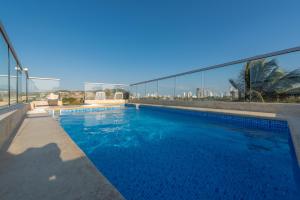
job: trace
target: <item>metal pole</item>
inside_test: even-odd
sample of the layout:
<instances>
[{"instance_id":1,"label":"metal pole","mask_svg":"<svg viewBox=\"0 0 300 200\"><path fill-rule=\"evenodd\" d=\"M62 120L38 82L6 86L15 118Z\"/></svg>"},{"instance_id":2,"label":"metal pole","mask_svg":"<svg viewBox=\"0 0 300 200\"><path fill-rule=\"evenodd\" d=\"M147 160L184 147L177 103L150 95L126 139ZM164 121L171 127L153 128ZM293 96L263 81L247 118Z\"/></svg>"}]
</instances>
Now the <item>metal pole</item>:
<instances>
[{"instance_id":1,"label":"metal pole","mask_svg":"<svg viewBox=\"0 0 300 200\"><path fill-rule=\"evenodd\" d=\"M202 78L202 97L205 98L204 91L205 93L205 88L204 77L205 73L204 75L205 72L203 72L205 71L201 72Z\"/></svg>"},{"instance_id":2,"label":"metal pole","mask_svg":"<svg viewBox=\"0 0 300 200\"><path fill-rule=\"evenodd\" d=\"M10 59L9 46L8 48L8 53L7 51L8 55L8 105L10 106L11 93L10 92Z\"/></svg>"},{"instance_id":3,"label":"metal pole","mask_svg":"<svg viewBox=\"0 0 300 200\"><path fill-rule=\"evenodd\" d=\"M176 92L176 77L174 77L174 93L173 96L175 100Z\"/></svg>"},{"instance_id":4,"label":"metal pole","mask_svg":"<svg viewBox=\"0 0 300 200\"><path fill-rule=\"evenodd\" d=\"M249 102L253 101L252 100L252 95L251 97L252 93L251 80L251 70L252 66L250 66L249 71Z\"/></svg>"},{"instance_id":5,"label":"metal pole","mask_svg":"<svg viewBox=\"0 0 300 200\"><path fill-rule=\"evenodd\" d=\"M136 92L135 97L138 98L138 86L136 84Z\"/></svg>"},{"instance_id":6,"label":"metal pole","mask_svg":"<svg viewBox=\"0 0 300 200\"><path fill-rule=\"evenodd\" d=\"M28 77L26 75L26 101L28 104Z\"/></svg>"},{"instance_id":7,"label":"metal pole","mask_svg":"<svg viewBox=\"0 0 300 200\"><path fill-rule=\"evenodd\" d=\"M159 97L158 92L158 80L157 83L156 93L157 99Z\"/></svg>"},{"instance_id":8,"label":"metal pole","mask_svg":"<svg viewBox=\"0 0 300 200\"><path fill-rule=\"evenodd\" d=\"M19 78L19 73L18 64L15 68L16 72L16 103L20 102L19 101L18 98L19 100L18 96L19 98L19 86L18 83L19 85L19 80L17 79L19 79L18 76Z\"/></svg>"}]
</instances>

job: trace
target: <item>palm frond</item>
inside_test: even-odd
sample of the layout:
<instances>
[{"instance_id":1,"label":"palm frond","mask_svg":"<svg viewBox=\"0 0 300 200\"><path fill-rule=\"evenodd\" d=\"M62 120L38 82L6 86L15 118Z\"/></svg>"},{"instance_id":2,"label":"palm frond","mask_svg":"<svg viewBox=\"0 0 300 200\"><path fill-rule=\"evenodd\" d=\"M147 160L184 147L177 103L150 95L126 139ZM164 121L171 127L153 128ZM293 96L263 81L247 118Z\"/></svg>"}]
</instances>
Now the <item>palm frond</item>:
<instances>
[{"instance_id":1,"label":"palm frond","mask_svg":"<svg viewBox=\"0 0 300 200\"><path fill-rule=\"evenodd\" d=\"M278 81L272 86L272 90L276 91L276 93L284 93L289 90L293 89L296 87L300 87L298 86L300 83L300 69L297 69L290 72L285 74L285 75L278 79Z\"/></svg>"},{"instance_id":2,"label":"palm frond","mask_svg":"<svg viewBox=\"0 0 300 200\"><path fill-rule=\"evenodd\" d=\"M264 101L264 97L265 99L277 97L278 99L278 95L286 95L300 91L300 70L299 68L290 72L286 72L280 67L275 59L267 60L269 59L260 59L248 62L247 62L237 78L238 79L230 79L229 81L231 85L241 93L245 93L245 99L250 94L254 96L258 101Z\"/></svg>"},{"instance_id":3,"label":"palm frond","mask_svg":"<svg viewBox=\"0 0 300 200\"><path fill-rule=\"evenodd\" d=\"M251 81L251 88L253 88L256 90L263 90L263 88L265 85L266 80L269 79L271 73L275 71L278 67L277 63L275 59L268 61L265 59L261 59L259 60L251 61L251 71L250 75Z\"/></svg>"},{"instance_id":4,"label":"palm frond","mask_svg":"<svg viewBox=\"0 0 300 200\"><path fill-rule=\"evenodd\" d=\"M233 88L237 89L238 90L239 90L239 86L233 79L229 79L229 81Z\"/></svg>"}]
</instances>

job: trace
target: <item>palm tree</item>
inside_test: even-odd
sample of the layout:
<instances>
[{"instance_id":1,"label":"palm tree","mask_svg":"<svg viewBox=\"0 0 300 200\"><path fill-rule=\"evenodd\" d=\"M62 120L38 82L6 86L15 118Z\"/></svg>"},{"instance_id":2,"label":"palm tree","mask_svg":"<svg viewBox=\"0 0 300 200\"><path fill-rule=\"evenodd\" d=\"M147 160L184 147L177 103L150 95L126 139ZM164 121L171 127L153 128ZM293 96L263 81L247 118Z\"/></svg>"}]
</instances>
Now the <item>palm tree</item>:
<instances>
[{"instance_id":1,"label":"palm tree","mask_svg":"<svg viewBox=\"0 0 300 200\"><path fill-rule=\"evenodd\" d=\"M244 94L246 100L250 100L250 96L252 101L260 101L264 102L266 98L269 99L274 100L274 98L278 98L287 96L291 91L298 91L300 88L300 70L299 68L290 72L287 72L280 68L275 59L269 60L263 59L256 60L247 62L244 68L240 73L239 77L235 80L231 79L229 81L232 86L238 91L239 95L239 99L242 99L242 94Z\"/></svg>"}]
</instances>

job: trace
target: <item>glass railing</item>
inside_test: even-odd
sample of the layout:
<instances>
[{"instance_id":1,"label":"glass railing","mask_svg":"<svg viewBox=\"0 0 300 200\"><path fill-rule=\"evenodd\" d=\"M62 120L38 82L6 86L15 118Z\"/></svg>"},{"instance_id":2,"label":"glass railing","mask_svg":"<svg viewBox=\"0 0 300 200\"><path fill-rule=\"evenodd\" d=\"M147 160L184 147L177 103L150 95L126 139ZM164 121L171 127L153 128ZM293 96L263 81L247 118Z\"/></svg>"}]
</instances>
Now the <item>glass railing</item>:
<instances>
[{"instance_id":1,"label":"glass railing","mask_svg":"<svg viewBox=\"0 0 300 200\"><path fill-rule=\"evenodd\" d=\"M169 76L141 82L130 85L130 99L153 99L166 100L197 101L215 101L238 102L267 102L290 103L300 103L300 47L297 47L253 57L207 67Z\"/></svg>"},{"instance_id":2,"label":"glass railing","mask_svg":"<svg viewBox=\"0 0 300 200\"><path fill-rule=\"evenodd\" d=\"M86 104L109 103L113 103L116 101L104 101L107 100L124 100L129 98L129 90L128 85L120 84L96 83L84 83L84 90L80 89L75 90L65 88L60 85L60 79L52 78L30 77L28 79L28 102L32 102L36 106L45 106L49 105L49 99L56 100L56 103L51 103L54 105L77 105Z\"/></svg>"},{"instance_id":3,"label":"glass railing","mask_svg":"<svg viewBox=\"0 0 300 200\"><path fill-rule=\"evenodd\" d=\"M100 83L96 83L86 82L84 85L84 90L85 100L88 101L92 101L111 100L119 100L128 99L129 97L129 92L128 85L120 84Z\"/></svg>"},{"instance_id":4,"label":"glass railing","mask_svg":"<svg viewBox=\"0 0 300 200\"><path fill-rule=\"evenodd\" d=\"M30 77L28 79L28 100L29 102L36 101L47 101L50 95L50 94L57 95L58 97L60 90L60 79L52 78L31 77Z\"/></svg>"},{"instance_id":5,"label":"glass railing","mask_svg":"<svg viewBox=\"0 0 300 200\"><path fill-rule=\"evenodd\" d=\"M3 37L0 37L0 106L5 106L9 105L9 88L8 68L9 70L8 63L8 47Z\"/></svg>"},{"instance_id":6,"label":"glass railing","mask_svg":"<svg viewBox=\"0 0 300 200\"><path fill-rule=\"evenodd\" d=\"M21 65L11 44L6 33L2 24L0 22L0 108L6 107L8 106L26 101L26 96L24 99L24 95L26 95L26 91L23 90L27 88L22 87L23 81L24 76L26 85L26 80L28 75Z\"/></svg>"},{"instance_id":7,"label":"glass railing","mask_svg":"<svg viewBox=\"0 0 300 200\"><path fill-rule=\"evenodd\" d=\"M270 57L262 59L256 60L246 63L244 70L245 75L246 73L246 78L239 81L244 83L246 90L246 95L248 100L254 102L271 102L294 103L300 103L300 51L296 52L290 53L282 55Z\"/></svg>"}]
</instances>

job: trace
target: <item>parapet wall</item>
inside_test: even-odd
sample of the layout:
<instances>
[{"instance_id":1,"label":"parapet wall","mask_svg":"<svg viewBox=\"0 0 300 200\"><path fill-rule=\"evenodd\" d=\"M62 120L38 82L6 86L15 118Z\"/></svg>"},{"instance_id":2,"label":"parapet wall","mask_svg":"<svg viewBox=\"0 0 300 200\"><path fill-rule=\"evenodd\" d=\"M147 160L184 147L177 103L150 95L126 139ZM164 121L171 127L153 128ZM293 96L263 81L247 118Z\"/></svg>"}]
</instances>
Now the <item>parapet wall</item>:
<instances>
[{"instance_id":1,"label":"parapet wall","mask_svg":"<svg viewBox=\"0 0 300 200\"><path fill-rule=\"evenodd\" d=\"M204 108L223 109L232 110L251 111L258 112L279 113L291 113L295 112L300 113L300 104L278 103L266 103L244 102L233 102L211 101L193 101L173 100L151 99L133 99L129 100L129 103L154 104L157 105L176 106L195 107Z\"/></svg>"},{"instance_id":2,"label":"parapet wall","mask_svg":"<svg viewBox=\"0 0 300 200\"><path fill-rule=\"evenodd\" d=\"M85 100L85 104L97 104L108 105L106 104L110 105L114 105L125 104L125 100L123 99L115 100L113 99L109 100L111 99L107 99L105 100Z\"/></svg>"},{"instance_id":3,"label":"parapet wall","mask_svg":"<svg viewBox=\"0 0 300 200\"><path fill-rule=\"evenodd\" d=\"M23 120L25 116L28 109L29 109L29 105L27 104L20 104L12 106L11 107L0 110L0 149L2 148L6 141L8 141L12 135L16 132Z\"/></svg>"}]
</instances>

